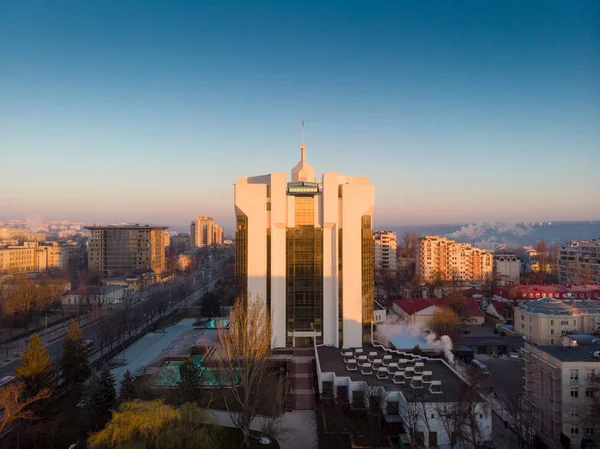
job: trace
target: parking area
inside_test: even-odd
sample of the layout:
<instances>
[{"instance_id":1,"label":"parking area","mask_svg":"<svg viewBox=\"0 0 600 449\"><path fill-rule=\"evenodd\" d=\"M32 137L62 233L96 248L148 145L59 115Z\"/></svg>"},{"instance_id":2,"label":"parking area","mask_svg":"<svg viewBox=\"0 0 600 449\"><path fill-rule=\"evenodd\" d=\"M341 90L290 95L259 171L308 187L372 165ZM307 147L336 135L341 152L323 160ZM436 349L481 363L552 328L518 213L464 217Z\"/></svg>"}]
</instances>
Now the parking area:
<instances>
[{"instance_id":1,"label":"parking area","mask_svg":"<svg viewBox=\"0 0 600 449\"><path fill-rule=\"evenodd\" d=\"M477 355L476 358L486 365L490 373L491 377L492 386L498 398L502 403L507 404L513 396L521 391L524 384L523 373L523 359L515 359L507 356L499 357L498 358L485 355Z\"/></svg>"}]
</instances>

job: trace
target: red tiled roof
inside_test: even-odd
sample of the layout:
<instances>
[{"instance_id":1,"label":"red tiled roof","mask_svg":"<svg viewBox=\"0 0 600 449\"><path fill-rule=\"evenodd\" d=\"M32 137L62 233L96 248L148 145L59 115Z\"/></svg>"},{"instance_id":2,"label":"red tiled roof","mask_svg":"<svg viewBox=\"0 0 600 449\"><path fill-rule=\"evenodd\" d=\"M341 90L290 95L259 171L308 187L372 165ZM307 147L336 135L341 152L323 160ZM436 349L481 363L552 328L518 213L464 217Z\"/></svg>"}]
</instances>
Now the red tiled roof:
<instances>
[{"instance_id":1,"label":"red tiled roof","mask_svg":"<svg viewBox=\"0 0 600 449\"><path fill-rule=\"evenodd\" d=\"M410 316L435 304L432 302L436 299L428 298L405 298L398 300L394 301L394 304Z\"/></svg>"},{"instance_id":2,"label":"red tiled roof","mask_svg":"<svg viewBox=\"0 0 600 449\"><path fill-rule=\"evenodd\" d=\"M510 305L506 302L498 301L493 301L490 303L498 313L504 316L510 315L511 313L511 309Z\"/></svg>"},{"instance_id":3,"label":"red tiled roof","mask_svg":"<svg viewBox=\"0 0 600 449\"><path fill-rule=\"evenodd\" d=\"M469 316L484 316L484 314L476 300L477 299L471 298L463 298L463 303L467 306L467 310L466 314Z\"/></svg>"},{"instance_id":4,"label":"red tiled roof","mask_svg":"<svg viewBox=\"0 0 600 449\"><path fill-rule=\"evenodd\" d=\"M448 301L444 299L434 298L406 298L404 299L397 300L393 302L406 313L412 315L425 309L433 305L440 307L445 307L448 303ZM484 316L483 312L474 298L463 298L463 302L466 306L466 310L464 312L464 316Z\"/></svg>"}]
</instances>

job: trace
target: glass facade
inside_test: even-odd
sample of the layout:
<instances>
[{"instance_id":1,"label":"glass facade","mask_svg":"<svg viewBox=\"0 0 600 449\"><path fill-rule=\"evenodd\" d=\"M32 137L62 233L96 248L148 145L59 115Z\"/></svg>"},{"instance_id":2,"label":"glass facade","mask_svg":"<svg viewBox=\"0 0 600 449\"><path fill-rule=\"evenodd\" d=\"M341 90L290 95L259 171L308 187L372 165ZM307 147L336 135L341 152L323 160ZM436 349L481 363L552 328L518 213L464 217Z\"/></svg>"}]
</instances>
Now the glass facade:
<instances>
[{"instance_id":1,"label":"glass facade","mask_svg":"<svg viewBox=\"0 0 600 449\"><path fill-rule=\"evenodd\" d=\"M247 285L248 263L248 217L245 215L237 215L235 237L235 266L236 288L236 297L238 298L242 297L247 298Z\"/></svg>"},{"instance_id":2,"label":"glass facade","mask_svg":"<svg viewBox=\"0 0 600 449\"><path fill-rule=\"evenodd\" d=\"M339 228L338 233L338 297L338 307L339 343L340 346L343 345L343 230Z\"/></svg>"},{"instance_id":3,"label":"glass facade","mask_svg":"<svg viewBox=\"0 0 600 449\"><path fill-rule=\"evenodd\" d=\"M271 309L271 230L269 227L267 230L267 262L266 271L267 275L266 290L266 298L267 312L270 317Z\"/></svg>"},{"instance_id":4,"label":"glass facade","mask_svg":"<svg viewBox=\"0 0 600 449\"><path fill-rule=\"evenodd\" d=\"M372 224L372 219L370 215L364 215L362 218L362 246L361 250L362 256L362 310L363 332L362 330L363 343L371 343L372 327L374 316L374 246Z\"/></svg>"},{"instance_id":5,"label":"glass facade","mask_svg":"<svg viewBox=\"0 0 600 449\"><path fill-rule=\"evenodd\" d=\"M323 307L323 236L322 229L315 227L314 218L314 197L297 196L294 198L295 204L295 227L286 229L286 315L287 319L286 334L296 331L312 331L322 333ZM312 346L312 339L298 338L294 342L292 337L287 336L286 341L286 346ZM316 344L322 343L322 336L316 338Z\"/></svg>"}]
</instances>

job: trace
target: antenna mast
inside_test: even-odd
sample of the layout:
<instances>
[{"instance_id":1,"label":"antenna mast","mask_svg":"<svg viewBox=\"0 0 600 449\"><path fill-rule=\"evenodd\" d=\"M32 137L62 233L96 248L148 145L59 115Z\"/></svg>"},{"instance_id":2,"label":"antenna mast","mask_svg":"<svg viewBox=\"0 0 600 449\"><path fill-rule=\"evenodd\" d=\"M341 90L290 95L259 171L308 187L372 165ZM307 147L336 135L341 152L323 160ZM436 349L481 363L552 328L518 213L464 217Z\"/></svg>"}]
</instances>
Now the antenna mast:
<instances>
[{"instance_id":1,"label":"antenna mast","mask_svg":"<svg viewBox=\"0 0 600 449\"><path fill-rule=\"evenodd\" d=\"M305 132L304 119L302 119L302 144L306 143L305 142Z\"/></svg>"}]
</instances>

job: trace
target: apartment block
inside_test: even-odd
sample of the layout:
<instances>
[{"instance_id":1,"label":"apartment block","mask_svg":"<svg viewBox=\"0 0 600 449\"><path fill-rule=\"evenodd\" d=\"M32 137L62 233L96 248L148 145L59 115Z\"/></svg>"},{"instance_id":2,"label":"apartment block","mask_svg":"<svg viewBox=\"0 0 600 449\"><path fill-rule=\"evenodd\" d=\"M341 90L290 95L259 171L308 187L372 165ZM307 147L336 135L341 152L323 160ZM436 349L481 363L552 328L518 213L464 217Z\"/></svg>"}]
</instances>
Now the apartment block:
<instances>
[{"instance_id":1,"label":"apartment block","mask_svg":"<svg viewBox=\"0 0 600 449\"><path fill-rule=\"evenodd\" d=\"M459 243L440 236L425 236L420 238L417 246L416 271L423 281L430 281L436 279L442 280L481 281L492 276L493 268L493 252L475 247L469 244Z\"/></svg>"},{"instance_id":2,"label":"apartment block","mask_svg":"<svg viewBox=\"0 0 600 449\"><path fill-rule=\"evenodd\" d=\"M160 226L138 225L111 225L107 226L90 226L85 228L91 231L88 246L88 268L98 270L104 277L121 275L135 270L150 269L158 276L166 270L165 241L163 232L168 227Z\"/></svg>"},{"instance_id":3,"label":"apartment block","mask_svg":"<svg viewBox=\"0 0 600 449\"><path fill-rule=\"evenodd\" d=\"M0 274L9 274L24 273L37 270L37 254L35 246L31 245L31 246L25 245L27 246L8 246L10 247L0 249Z\"/></svg>"},{"instance_id":4,"label":"apartment block","mask_svg":"<svg viewBox=\"0 0 600 449\"><path fill-rule=\"evenodd\" d=\"M192 221L190 228L190 235L192 247L200 247L212 246L214 239L214 221L212 217L198 216Z\"/></svg>"},{"instance_id":5,"label":"apartment block","mask_svg":"<svg viewBox=\"0 0 600 449\"><path fill-rule=\"evenodd\" d=\"M593 239L591 240L578 240L572 241L564 245L559 246L558 269L559 282L563 284L573 284L577 283L584 284L600 284L600 239Z\"/></svg>"},{"instance_id":6,"label":"apartment block","mask_svg":"<svg viewBox=\"0 0 600 449\"><path fill-rule=\"evenodd\" d=\"M398 269L396 249L397 249L397 240L396 233L391 231L377 231L374 235L374 248L375 268L378 270L382 270L389 276L395 277Z\"/></svg>"},{"instance_id":7,"label":"apartment block","mask_svg":"<svg viewBox=\"0 0 600 449\"><path fill-rule=\"evenodd\" d=\"M223 243L223 236L224 228L220 226L216 223L214 226L214 232L213 243L216 245L222 245Z\"/></svg>"},{"instance_id":8,"label":"apartment block","mask_svg":"<svg viewBox=\"0 0 600 449\"><path fill-rule=\"evenodd\" d=\"M600 340L591 337L575 345L570 344L569 339L563 337L565 346L536 346L526 342L524 349L524 361L526 409L529 413L536 432L549 447L560 446L573 449L585 447L583 440L592 440L600 430L600 423L593 418L591 406L595 391L592 384L592 378L600 372Z\"/></svg>"},{"instance_id":9,"label":"apartment block","mask_svg":"<svg viewBox=\"0 0 600 449\"><path fill-rule=\"evenodd\" d=\"M306 146L300 145L300 161L291 171L291 182L287 182L286 173L273 173L260 176L239 178L234 187L236 223L236 284L238 297L259 297L264 300L272 319L274 348L293 347L312 347L316 344L344 347L359 347L365 341L371 341L374 310L374 258L372 220L374 204L374 186L365 178L343 176L336 173L324 173L321 182L317 182L314 169L306 160Z\"/></svg>"},{"instance_id":10,"label":"apartment block","mask_svg":"<svg viewBox=\"0 0 600 449\"><path fill-rule=\"evenodd\" d=\"M521 262L519 257L515 254L505 254L494 254L494 263L493 268L494 272L494 276L497 281L497 285L501 286L514 285L518 285L520 282L520 278Z\"/></svg>"},{"instance_id":11,"label":"apartment block","mask_svg":"<svg viewBox=\"0 0 600 449\"><path fill-rule=\"evenodd\" d=\"M567 301L550 298L544 298L532 301L528 301L514 308L514 330L523 336L525 340L537 345L548 346L561 344L561 336L573 333L579 333L588 334L600 331L600 301L595 300Z\"/></svg>"}]
</instances>

